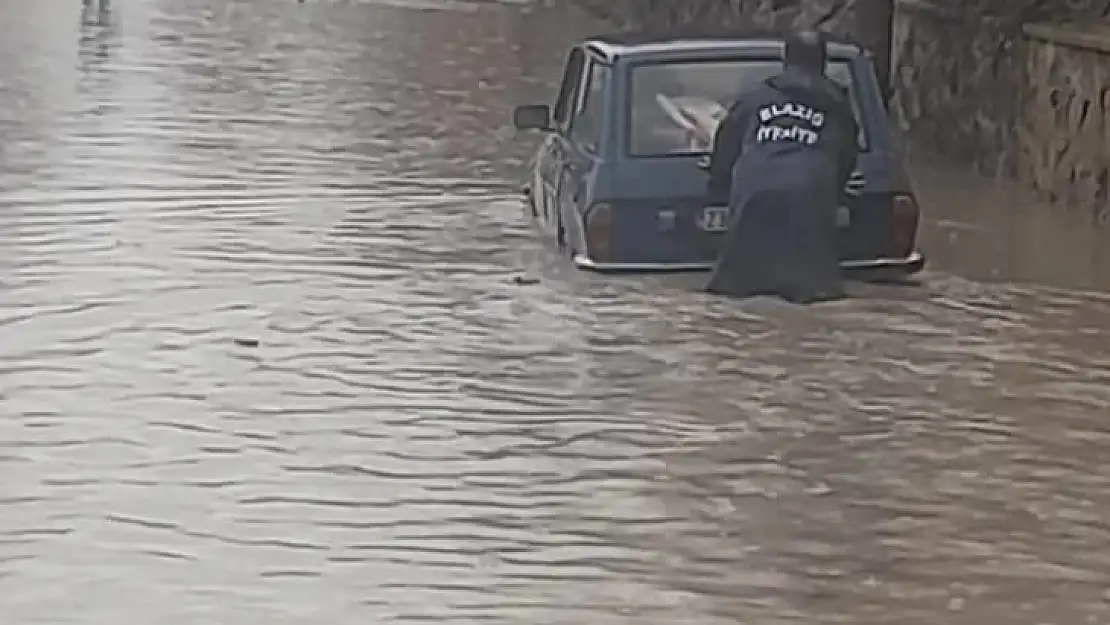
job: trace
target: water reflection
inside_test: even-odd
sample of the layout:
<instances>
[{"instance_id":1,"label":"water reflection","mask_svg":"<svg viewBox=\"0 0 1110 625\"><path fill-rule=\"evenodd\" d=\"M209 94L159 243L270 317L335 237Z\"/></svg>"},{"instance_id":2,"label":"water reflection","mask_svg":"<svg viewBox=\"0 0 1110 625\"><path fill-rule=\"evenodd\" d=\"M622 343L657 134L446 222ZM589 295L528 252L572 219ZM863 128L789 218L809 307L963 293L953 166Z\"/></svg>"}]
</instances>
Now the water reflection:
<instances>
[{"instance_id":1,"label":"water reflection","mask_svg":"<svg viewBox=\"0 0 1110 625\"><path fill-rule=\"evenodd\" d=\"M82 18L82 23L88 25L90 24L102 26L106 26L110 24L112 20L111 0L82 0L83 5Z\"/></svg>"},{"instance_id":2,"label":"water reflection","mask_svg":"<svg viewBox=\"0 0 1110 625\"><path fill-rule=\"evenodd\" d=\"M924 241L940 261L943 269L986 281L1014 280L1078 289L1110 291L1110 255L1105 251L1110 240L1110 228L1099 216L1086 211L1059 206L1051 207L1035 201L1027 191L1009 181L987 182L943 167L929 159L919 158L914 169L918 191L925 200L931 218L924 233Z\"/></svg>"},{"instance_id":3,"label":"water reflection","mask_svg":"<svg viewBox=\"0 0 1110 625\"><path fill-rule=\"evenodd\" d=\"M1048 265L1000 255L1015 219L963 247L947 239L950 223L970 223L955 205L930 233L940 267L917 289L871 288L854 300L808 310L766 300L737 304L694 292L681 278L612 279L580 274L536 241L516 198L519 169L531 145L506 127L512 104L547 97L564 59L566 41L598 26L567 11L486 3L358 3L185 0L135 2L78 22L72 2L0 3L0 133L0 259L6 296L0 304L0 465L0 577L7 586L0 607L12 623L203 622L715 623L1095 623L1107 620L1109 464L1105 461L1110 297L1000 281ZM510 279L524 270L543 278L523 287Z\"/></svg>"},{"instance_id":4,"label":"water reflection","mask_svg":"<svg viewBox=\"0 0 1110 625\"><path fill-rule=\"evenodd\" d=\"M78 99L98 99L103 92L111 92L112 87L100 81L110 81L114 73L113 68L114 55L121 47L121 39L117 24L106 0L84 0L82 18L77 47L79 79L77 94Z\"/></svg>"}]
</instances>

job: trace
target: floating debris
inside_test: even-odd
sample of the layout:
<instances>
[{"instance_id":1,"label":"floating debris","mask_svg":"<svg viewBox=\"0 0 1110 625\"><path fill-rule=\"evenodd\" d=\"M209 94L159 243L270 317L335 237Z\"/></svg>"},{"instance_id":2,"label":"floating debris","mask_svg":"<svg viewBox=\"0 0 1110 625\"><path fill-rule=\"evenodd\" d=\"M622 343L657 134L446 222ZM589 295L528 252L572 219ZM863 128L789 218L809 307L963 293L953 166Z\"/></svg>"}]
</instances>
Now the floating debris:
<instances>
[{"instance_id":1,"label":"floating debris","mask_svg":"<svg viewBox=\"0 0 1110 625\"><path fill-rule=\"evenodd\" d=\"M235 338L234 343L239 346L252 348L260 346L260 340L256 338Z\"/></svg>"},{"instance_id":2,"label":"floating debris","mask_svg":"<svg viewBox=\"0 0 1110 625\"><path fill-rule=\"evenodd\" d=\"M521 276L515 276L512 280L514 284L523 286L530 285L534 285L540 283L540 279L535 277Z\"/></svg>"}]
</instances>

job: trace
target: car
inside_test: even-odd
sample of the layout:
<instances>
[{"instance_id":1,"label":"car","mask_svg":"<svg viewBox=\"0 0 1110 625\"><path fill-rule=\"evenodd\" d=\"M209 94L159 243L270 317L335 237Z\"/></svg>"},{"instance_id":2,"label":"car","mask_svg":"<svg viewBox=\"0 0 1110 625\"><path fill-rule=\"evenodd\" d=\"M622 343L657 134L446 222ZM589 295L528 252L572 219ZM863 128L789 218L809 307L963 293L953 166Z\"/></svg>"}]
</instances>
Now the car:
<instances>
[{"instance_id":1,"label":"car","mask_svg":"<svg viewBox=\"0 0 1110 625\"><path fill-rule=\"evenodd\" d=\"M545 134L528 165L527 179L522 187L527 210L543 232L583 270L615 272L710 271L728 223L728 207L706 206L707 160L717 123L745 85L768 77L781 69L784 43L781 36L760 34L682 36L634 33L590 37L571 48L554 103L517 106L512 113L515 128ZM834 39L829 42L828 75L848 91L859 126L860 154L853 193L847 193L837 216L842 265L849 277L895 279L922 271L926 260L915 247L921 213L902 163L871 56L860 46L847 40Z\"/></svg>"}]
</instances>

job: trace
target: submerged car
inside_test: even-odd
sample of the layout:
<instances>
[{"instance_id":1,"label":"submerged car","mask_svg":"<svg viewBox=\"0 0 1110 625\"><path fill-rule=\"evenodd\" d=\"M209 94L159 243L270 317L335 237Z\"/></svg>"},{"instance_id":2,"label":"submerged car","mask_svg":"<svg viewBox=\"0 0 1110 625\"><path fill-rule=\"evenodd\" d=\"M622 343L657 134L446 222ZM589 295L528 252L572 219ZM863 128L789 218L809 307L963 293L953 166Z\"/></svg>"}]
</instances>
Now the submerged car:
<instances>
[{"instance_id":1,"label":"submerged car","mask_svg":"<svg viewBox=\"0 0 1110 625\"><path fill-rule=\"evenodd\" d=\"M716 125L744 87L781 71L784 41L774 36L675 37L637 34L590 38L570 50L555 103L520 106L513 111L515 128L547 133L529 165L529 179L523 188L529 211L542 228L579 268L597 271L694 271L711 269L728 222L728 207L706 206L707 162ZM829 44L828 76L848 91L860 129L857 186L838 210L842 268L862 279L873 273L889 278L913 274L924 268L924 257L915 249L920 213L892 135L887 111L870 55L857 44L836 39Z\"/></svg>"}]
</instances>

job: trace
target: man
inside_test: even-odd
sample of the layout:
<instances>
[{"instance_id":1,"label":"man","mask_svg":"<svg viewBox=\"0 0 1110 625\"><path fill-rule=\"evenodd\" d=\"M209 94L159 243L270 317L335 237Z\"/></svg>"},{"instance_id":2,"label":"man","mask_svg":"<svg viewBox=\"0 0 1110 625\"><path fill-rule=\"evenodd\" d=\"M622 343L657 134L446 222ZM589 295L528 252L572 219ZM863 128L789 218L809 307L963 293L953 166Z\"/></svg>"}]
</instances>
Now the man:
<instances>
[{"instance_id":1,"label":"man","mask_svg":"<svg viewBox=\"0 0 1110 625\"><path fill-rule=\"evenodd\" d=\"M711 292L742 297L773 293L793 302L807 303L843 297L837 238L836 213L858 156L857 127L847 92L825 76L827 40L821 33L805 31L786 38L784 71L748 89L731 108L716 132L709 168L709 203L730 206L729 227L707 288Z\"/></svg>"}]
</instances>

